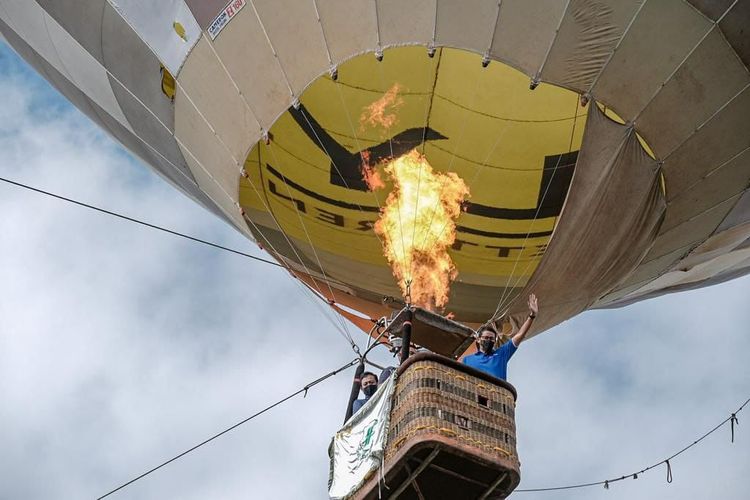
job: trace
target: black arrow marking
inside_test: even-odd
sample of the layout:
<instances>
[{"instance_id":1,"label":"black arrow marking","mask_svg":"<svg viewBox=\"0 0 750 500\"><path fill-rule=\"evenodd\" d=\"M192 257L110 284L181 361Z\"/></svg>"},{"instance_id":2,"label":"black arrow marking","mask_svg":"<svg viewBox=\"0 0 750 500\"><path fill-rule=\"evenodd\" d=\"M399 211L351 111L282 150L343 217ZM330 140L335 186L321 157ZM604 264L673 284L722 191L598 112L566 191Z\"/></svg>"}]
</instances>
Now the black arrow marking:
<instances>
[{"instance_id":1,"label":"black arrow marking","mask_svg":"<svg viewBox=\"0 0 750 500\"><path fill-rule=\"evenodd\" d=\"M330 172L330 180L331 184L361 191L367 191L368 187L363 178L362 172L363 156L367 156L369 165L374 165L385 159L400 156L429 140L443 140L448 138L430 128L411 128L403 131L382 143L358 152L352 153L336 141L317 121L306 109L301 103L298 109L291 107L289 111L291 115L306 134L331 159Z\"/></svg>"},{"instance_id":2,"label":"black arrow marking","mask_svg":"<svg viewBox=\"0 0 750 500\"><path fill-rule=\"evenodd\" d=\"M430 128L412 128L401 132L389 140L370 148L358 152L352 153L334 139L317 121L301 103L298 108L290 107L288 111L307 136L331 159L330 170L330 184L360 191L368 190L361 171L364 155L368 155L368 164L374 165L385 159L400 156L429 140L443 140L448 138ZM578 155L578 150L566 153L546 156L545 160L535 208L523 209L514 209L488 206L468 201L464 205L467 213L490 218L510 220L531 220L537 218L555 217L559 215L568 192ZM322 196L294 183L295 188L320 200ZM326 198L326 202L339 206L350 204ZM378 211L377 207L363 207L364 211ZM280 173L267 164L272 173L280 177Z\"/></svg>"}]
</instances>

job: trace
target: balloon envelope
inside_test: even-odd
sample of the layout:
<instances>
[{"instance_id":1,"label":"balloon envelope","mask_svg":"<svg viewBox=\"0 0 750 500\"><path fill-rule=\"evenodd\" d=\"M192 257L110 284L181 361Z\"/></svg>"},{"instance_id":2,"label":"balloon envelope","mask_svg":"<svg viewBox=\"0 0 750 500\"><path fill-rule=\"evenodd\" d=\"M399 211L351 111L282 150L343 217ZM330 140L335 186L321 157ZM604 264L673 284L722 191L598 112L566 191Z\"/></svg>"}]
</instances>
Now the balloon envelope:
<instances>
[{"instance_id":1,"label":"balloon envelope","mask_svg":"<svg viewBox=\"0 0 750 500\"><path fill-rule=\"evenodd\" d=\"M381 192L368 190L361 171L363 154L375 163L417 149L438 172L454 172L465 181L471 193L456 223L456 238L449 252L458 272L445 311L470 324L502 315L519 320L528 292L537 292L543 307L535 334L591 307L614 307L668 292L703 286L746 274L750 268L750 135L745 124L750 108L749 50L742 31L750 19L749 4L668 0L662 2L475 0L470 2L358 0L274 1L121 0L0 2L0 32L7 42L82 111L183 192L256 241L321 296L373 318L388 312L382 297L402 295L373 228L391 185ZM399 102L387 127L362 122L362 111L396 87Z\"/></svg>"}]
</instances>

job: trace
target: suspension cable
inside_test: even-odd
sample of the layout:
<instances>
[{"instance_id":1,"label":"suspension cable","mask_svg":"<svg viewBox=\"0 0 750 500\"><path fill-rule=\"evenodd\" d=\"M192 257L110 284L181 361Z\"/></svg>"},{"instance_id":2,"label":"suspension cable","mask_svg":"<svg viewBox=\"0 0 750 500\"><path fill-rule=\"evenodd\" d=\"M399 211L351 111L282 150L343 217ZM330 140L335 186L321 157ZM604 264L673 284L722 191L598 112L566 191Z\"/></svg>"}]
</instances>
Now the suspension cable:
<instances>
[{"instance_id":1,"label":"suspension cable","mask_svg":"<svg viewBox=\"0 0 750 500\"><path fill-rule=\"evenodd\" d=\"M504 124L498 133L492 146L482 162L478 164L471 179L467 184L470 192L480 174L488 163L509 128L509 123L514 120L510 117L506 119L487 114L487 116L500 119ZM452 104L463 108L468 116L469 113L480 114L484 114L476 109L476 99L479 77L477 79L474 98L474 102L469 106L464 107L457 103ZM438 241L449 224L447 220L435 237L434 241ZM458 145L454 150L451 157L451 161L447 170L449 170L457 154ZM512 116L518 105L518 101L514 101L509 116ZM444 189L444 178L441 184L440 198L441 196ZM422 248L428 248L427 242L424 238ZM431 228L435 213L433 210L431 222L428 228Z\"/></svg>"},{"instance_id":2,"label":"suspension cable","mask_svg":"<svg viewBox=\"0 0 750 500\"><path fill-rule=\"evenodd\" d=\"M384 96L392 87L386 89L387 82L386 80L382 62L383 56L382 48L379 43L378 47L380 52L376 52L377 67L378 67L381 86L382 86ZM399 227L402 258L402 262L407 262L405 244L404 231L401 210L401 204L397 202L396 206L399 223ZM390 152L390 156L391 160L395 160L393 145L393 136L390 132L390 128L386 126L386 131L388 135L388 139ZM408 269L409 277L406 279L410 279L412 271L411 266L411 260L412 256L410 254Z\"/></svg>"},{"instance_id":3,"label":"suspension cable","mask_svg":"<svg viewBox=\"0 0 750 500\"><path fill-rule=\"evenodd\" d=\"M149 228L202 244L274 266L289 270L288 267L282 264L234 249L214 243L135 218L128 216L68 197L64 196L19 182L2 177L0 177L0 181L18 187L40 194L85 208L143 226ZM259 235L265 240L267 244L276 254L280 255L258 227L251 221ZM346 336L340 326L334 323L334 327L340 330L345 336L345 338L351 345L354 341ZM303 288L303 295L307 297L306 288ZM323 311L324 316L329 320L332 319ZM317 301L313 301L313 305L317 305Z\"/></svg>"},{"instance_id":4,"label":"suspension cable","mask_svg":"<svg viewBox=\"0 0 750 500\"><path fill-rule=\"evenodd\" d=\"M293 206L301 227L309 244L316 262L323 276L323 280L329 291L331 300L336 300L336 296L330 283L330 279L320 259L317 251L305 224L301 212L296 202L292 201ZM337 315L340 323L345 331L350 343L353 343L353 338L345 322L341 317ZM273 157L274 161L277 165L281 166L274 150L274 142L271 140L267 148ZM281 177L290 198L294 200L293 194L285 176L282 173Z\"/></svg>"},{"instance_id":5,"label":"suspension cable","mask_svg":"<svg viewBox=\"0 0 750 500\"><path fill-rule=\"evenodd\" d=\"M502 292L494 313L490 321L496 321L501 310L506 305L505 301L514 298L511 291L520 281L528 269L532 260L528 261L525 267L513 284L509 287L520 259L521 254L523 250L521 250L516 257L513 268L504 288ZM521 246L525 248L525 245L531 233L533 226L537 219L544 201L548 193L558 169L563 155L561 154L558 158L555 166L540 201L539 202L533 218L529 225L529 229ZM576 97L575 104L575 108L569 143L568 154L572 151L578 114L578 108L579 104L578 97Z\"/></svg>"},{"instance_id":6,"label":"suspension cable","mask_svg":"<svg viewBox=\"0 0 750 500\"><path fill-rule=\"evenodd\" d=\"M16 181L0 177L0 181L57 199L111 216L183 238L221 250L233 253L248 258L278 267L285 267L278 263L237 250L214 243L147 222L83 202L47 191Z\"/></svg>"},{"instance_id":7,"label":"suspension cable","mask_svg":"<svg viewBox=\"0 0 750 500\"><path fill-rule=\"evenodd\" d=\"M642 469L636 472L632 472L615 478L591 482L543 488L516 489L513 493L543 492L583 488L592 486L603 485L605 489L609 489L610 484L627 479L638 479L638 476L661 465L666 465L667 480L668 484L672 482L672 469L670 461L696 445L723 426L728 422L732 422L732 426L737 421L736 414L743 410L746 405L750 402L750 397L734 412L720 423L704 434L699 438L672 455L660 461Z\"/></svg>"},{"instance_id":8,"label":"suspension cable","mask_svg":"<svg viewBox=\"0 0 750 500\"><path fill-rule=\"evenodd\" d=\"M319 295L309 286L300 284L301 280L294 279L303 291L303 296L308 299L312 299L307 295L309 289L315 297L311 300L315 303L314 298L321 298L322 294L312 274L289 237L283 229L275 215L271 210L269 202L261 194L249 174L245 177L258 198L282 235L296 257L298 262L302 267L307 275L311 277L318 290ZM344 328L342 324L338 324L328 315L324 313L324 315L334 326L346 341L351 345L354 343L348 331ZM245 220L250 223L263 238L276 255L281 255L268 238L263 233L255 222L250 218L245 215ZM258 162L259 174L262 180L260 146L258 146ZM286 266L288 271L296 278L290 266Z\"/></svg>"},{"instance_id":9,"label":"suspension cable","mask_svg":"<svg viewBox=\"0 0 750 500\"><path fill-rule=\"evenodd\" d=\"M442 55L442 49L441 49L436 63L434 67L434 74L431 63L427 65L429 80L431 80L430 89L425 99L426 100L422 138L422 154L424 157L429 126L429 121L432 109ZM416 192L414 214L419 214L419 202L421 191L421 183L423 167L420 161ZM416 247L416 240L417 224L413 223L411 239L412 257ZM413 258L410 258L410 273L413 280L414 272L414 265ZM407 302L411 302L410 298Z\"/></svg>"},{"instance_id":10,"label":"suspension cable","mask_svg":"<svg viewBox=\"0 0 750 500\"><path fill-rule=\"evenodd\" d=\"M225 434L300 394L306 395L309 389L331 377L353 366L359 362L357 358L334 370L314 380L295 392L285 397L244 419L201 442L151 469L124 483L116 488L97 498L97 500L101 500L152 473Z\"/></svg>"},{"instance_id":11,"label":"suspension cable","mask_svg":"<svg viewBox=\"0 0 750 500\"><path fill-rule=\"evenodd\" d=\"M366 150L362 148L362 143L351 120L351 115L342 91L340 87L345 86L342 80L337 78L333 83L337 91L345 115L354 139L356 147L360 156L360 161L362 165L362 169L369 168L369 164L365 166L365 158L364 153ZM348 184L345 177L343 176L328 152L323 146L317 134L315 134L316 138L334 166L339 176L347 189L351 189ZM368 185L368 190L372 195L378 208L378 213L382 213L383 209L375 189L370 189ZM372 231L379 243L381 249L385 249L385 243L373 226ZM313 132L315 132L307 116L303 113L306 121ZM357 204L360 211L364 212L361 205Z\"/></svg>"},{"instance_id":12,"label":"suspension cable","mask_svg":"<svg viewBox=\"0 0 750 500\"><path fill-rule=\"evenodd\" d=\"M462 113L463 117L460 132L456 140L456 145L450 153L450 161L445 169L445 173L450 171L457 155L458 150L465 134L466 128L470 113ZM428 248L430 233L438 207L436 206L433 210L430 217L430 222L425 227L422 232L421 243L418 248L424 249ZM471 91L471 103L467 108L474 109L476 104L481 76L481 71L475 79L473 91ZM441 177L440 190L439 198L442 198L445 187L446 177ZM440 233L439 232L433 241L437 241L445 228L444 226Z\"/></svg>"}]
</instances>

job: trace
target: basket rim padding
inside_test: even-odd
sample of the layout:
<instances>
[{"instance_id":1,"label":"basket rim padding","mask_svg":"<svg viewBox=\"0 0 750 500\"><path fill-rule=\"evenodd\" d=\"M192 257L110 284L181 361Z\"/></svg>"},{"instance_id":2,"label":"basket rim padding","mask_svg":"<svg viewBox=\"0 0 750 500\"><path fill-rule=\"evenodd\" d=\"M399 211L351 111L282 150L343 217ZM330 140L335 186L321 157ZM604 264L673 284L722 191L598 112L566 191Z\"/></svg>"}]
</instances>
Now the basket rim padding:
<instances>
[{"instance_id":1,"label":"basket rim padding","mask_svg":"<svg viewBox=\"0 0 750 500\"><path fill-rule=\"evenodd\" d=\"M485 372L476 369L462 363L441 355L429 352L421 352L411 356L403 363L399 367L397 371L399 377L413 364L422 361L433 361L444 365L450 368L485 381L508 390L513 396L515 402L517 398L517 392L514 386L505 380L499 379Z\"/></svg>"}]
</instances>

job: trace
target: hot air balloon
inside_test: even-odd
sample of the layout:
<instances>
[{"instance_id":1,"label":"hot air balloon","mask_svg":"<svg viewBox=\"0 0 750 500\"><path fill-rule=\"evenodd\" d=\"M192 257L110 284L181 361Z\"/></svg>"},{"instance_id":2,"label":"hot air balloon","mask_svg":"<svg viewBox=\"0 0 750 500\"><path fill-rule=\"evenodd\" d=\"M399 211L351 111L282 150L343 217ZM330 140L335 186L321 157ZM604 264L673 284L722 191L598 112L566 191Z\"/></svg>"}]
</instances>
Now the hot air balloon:
<instances>
[{"instance_id":1,"label":"hot air balloon","mask_svg":"<svg viewBox=\"0 0 750 500\"><path fill-rule=\"evenodd\" d=\"M511 329L523 315L528 292L539 294L545 309L531 334L537 334L588 309L618 307L666 293L710 285L746 274L750 269L750 137L746 118L750 113L750 45L745 30L750 22L750 2L690 0L420 0L409 2L394 0L167 0L153 3L133 0L0 0L0 33L13 48L83 112L177 188L260 245L339 313L369 332L373 320L390 314L402 300L418 302L472 327L491 320ZM416 179L400 177L397 160L403 162ZM425 290L439 268L438 291ZM398 222L382 222L390 206Z\"/></svg>"}]
</instances>

